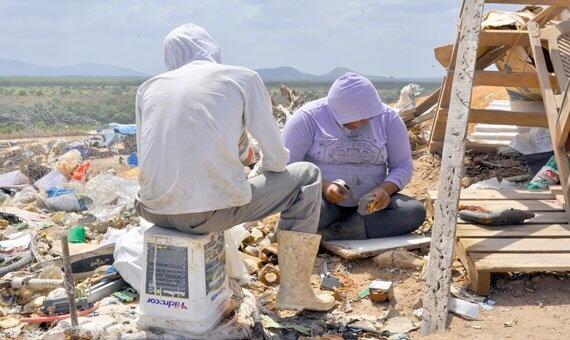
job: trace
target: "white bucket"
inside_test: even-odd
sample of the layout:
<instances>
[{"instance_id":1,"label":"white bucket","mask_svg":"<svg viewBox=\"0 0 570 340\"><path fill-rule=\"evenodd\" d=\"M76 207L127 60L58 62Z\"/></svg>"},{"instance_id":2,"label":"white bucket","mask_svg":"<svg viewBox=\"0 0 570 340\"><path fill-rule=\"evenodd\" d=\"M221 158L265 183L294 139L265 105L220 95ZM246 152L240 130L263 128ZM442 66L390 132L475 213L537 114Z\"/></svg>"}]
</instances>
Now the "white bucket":
<instances>
[{"instance_id":1,"label":"white bucket","mask_svg":"<svg viewBox=\"0 0 570 340\"><path fill-rule=\"evenodd\" d=\"M227 278L223 232L205 235L191 235L170 229L154 226L144 232L143 279L139 309L139 327L189 335L202 334L211 330L218 324L229 304L231 295Z\"/></svg>"}]
</instances>

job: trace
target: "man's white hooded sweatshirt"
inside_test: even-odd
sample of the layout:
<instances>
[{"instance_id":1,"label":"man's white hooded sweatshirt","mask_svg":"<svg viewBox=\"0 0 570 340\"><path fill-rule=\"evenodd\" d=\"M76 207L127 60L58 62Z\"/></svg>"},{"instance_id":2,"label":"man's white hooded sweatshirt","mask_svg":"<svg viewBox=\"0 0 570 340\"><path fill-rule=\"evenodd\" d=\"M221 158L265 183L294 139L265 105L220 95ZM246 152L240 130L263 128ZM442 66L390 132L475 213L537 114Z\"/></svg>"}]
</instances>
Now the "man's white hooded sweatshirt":
<instances>
[{"instance_id":1,"label":"man's white hooded sweatshirt","mask_svg":"<svg viewBox=\"0 0 570 340\"><path fill-rule=\"evenodd\" d=\"M270 98L265 87L257 73L247 68L220 64L219 48L207 32L197 25L187 24L174 29L165 39L164 61L170 71L151 78L139 87L136 98L136 116L140 190L136 198L149 212L157 214L183 214L209 211L245 205L251 201L251 189L238 156L238 143L243 130L247 129L259 143L263 155L259 171L283 172L287 163L290 152L282 145L278 128L273 118Z\"/></svg>"}]
</instances>

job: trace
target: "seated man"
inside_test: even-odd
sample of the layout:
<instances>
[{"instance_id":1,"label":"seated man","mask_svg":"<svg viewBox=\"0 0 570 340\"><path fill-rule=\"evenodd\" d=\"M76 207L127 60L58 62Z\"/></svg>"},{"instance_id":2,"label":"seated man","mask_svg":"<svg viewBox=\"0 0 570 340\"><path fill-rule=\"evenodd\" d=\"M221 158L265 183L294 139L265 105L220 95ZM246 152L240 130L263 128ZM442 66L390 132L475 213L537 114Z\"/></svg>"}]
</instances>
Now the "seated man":
<instances>
[{"instance_id":1,"label":"seated man","mask_svg":"<svg viewBox=\"0 0 570 340\"><path fill-rule=\"evenodd\" d=\"M413 166L407 130L399 114L382 102L373 84L363 76L353 73L348 73L335 80L326 97L307 103L295 112L285 126L282 137L285 145L290 151L289 163L308 161L318 166L322 172L323 180L319 229L324 239L363 239L402 235L417 229L425 221L426 211L419 201L398 193L411 181ZM370 207L371 214L361 215L357 213L359 200L364 195L373 197Z\"/></svg>"},{"instance_id":2,"label":"seated man","mask_svg":"<svg viewBox=\"0 0 570 340\"><path fill-rule=\"evenodd\" d=\"M278 128L274 120L269 95L257 73L247 68L220 64L220 52L218 46L205 30L193 24L186 24L175 29L166 36L164 47L164 60L169 71L151 78L139 87L136 98L136 116L140 190L136 198L135 208L143 218L161 227L174 228L186 233L202 234L222 231L243 222L254 221L281 211L278 236L281 283L277 296L277 307L281 309L298 309L327 310L333 307L334 299L331 295L315 295L311 287L310 277L320 240L316 233L319 214L319 198L321 190L321 176L317 167L309 163L286 164L290 153L282 145ZM263 158L254 168L248 181L239 157L238 143L247 129L260 143Z\"/></svg>"}]
</instances>

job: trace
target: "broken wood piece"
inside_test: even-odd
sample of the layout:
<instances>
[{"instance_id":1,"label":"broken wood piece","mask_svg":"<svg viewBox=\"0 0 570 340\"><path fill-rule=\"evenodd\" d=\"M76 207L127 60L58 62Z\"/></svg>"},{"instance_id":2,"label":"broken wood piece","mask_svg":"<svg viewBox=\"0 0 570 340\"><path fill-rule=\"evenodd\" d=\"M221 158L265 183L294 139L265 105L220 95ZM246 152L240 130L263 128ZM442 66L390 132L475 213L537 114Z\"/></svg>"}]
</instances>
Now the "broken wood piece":
<instances>
[{"instance_id":1,"label":"broken wood piece","mask_svg":"<svg viewBox=\"0 0 570 340\"><path fill-rule=\"evenodd\" d=\"M273 286L279 283L280 279L280 274L278 268L272 265L267 265L260 269L258 273L258 277L259 281L260 281L267 286Z\"/></svg>"},{"instance_id":2,"label":"broken wood piece","mask_svg":"<svg viewBox=\"0 0 570 340\"><path fill-rule=\"evenodd\" d=\"M275 264L277 264L278 250L277 244L273 243L265 246L260 250L259 257L262 262L267 262Z\"/></svg>"},{"instance_id":3,"label":"broken wood piece","mask_svg":"<svg viewBox=\"0 0 570 340\"><path fill-rule=\"evenodd\" d=\"M326 249L346 259L351 259L371 257L386 251L399 248L416 249L424 247L428 245L431 239L429 237L417 235L408 234L399 236L361 240L345 240L323 241L322 246Z\"/></svg>"}]
</instances>

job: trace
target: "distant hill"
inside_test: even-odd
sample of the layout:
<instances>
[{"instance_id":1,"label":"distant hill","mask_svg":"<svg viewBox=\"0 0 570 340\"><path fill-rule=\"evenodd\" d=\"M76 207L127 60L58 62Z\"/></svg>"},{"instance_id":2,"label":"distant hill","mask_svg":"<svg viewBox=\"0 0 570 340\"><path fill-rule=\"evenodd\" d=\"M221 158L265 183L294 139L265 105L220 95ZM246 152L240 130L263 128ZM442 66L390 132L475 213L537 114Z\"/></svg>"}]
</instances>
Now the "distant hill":
<instances>
[{"instance_id":1,"label":"distant hill","mask_svg":"<svg viewBox=\"0 0 570 340\"><path fill-rule=\"evenodd\" d=\"M91 63L83 63L71 66L55 67L44 66L21 62L16 60L8 59L0 59L0 76L34 76L57 77L64 76L107 77L149 77L144 73L126 68L110 65Z\"/></svg>"},{"instance_id":2,"label":"distant hill","mask_svg":"<svg viewBox=\"0 0 570 340\"><path fill-rule=\"evenodd\" d=\"M147 78L153 76L138 71L123 67L103 64L89 63L83 63L71 66L53 67L45 66L22 62L11 59L4 59L0 58L0 76L50 77L69 77L73 76L84 77L118 77ZM302 72L293 67L287 66L281 66L283 67L256 69L265 83L275 82L331 82L347 72L355 72L347 68L338 67L323 75L315 75ZM368 78L373 81L440 81L440 79L432 79L396 78L368 75L364 75Z\"/></svg>"},{"instance_id":3,"label":"distant hill","mask_svg":"<svg viewBox=\"0 0 570 340\"><path fill-rule=\"evenodd\" d=\"M346 68L338 67L323 75L315 75L301 72L295 68L287 66L281 66L283 67L259 69L256 70L260 75L264 82L279 82L296 81L319 82L330 82L335 80L342 75L348 72L356 72ZM368 79L375 81L386 81L391 80L391 78L378 76L365 75Z\"/></svg>"}]
</instances>

